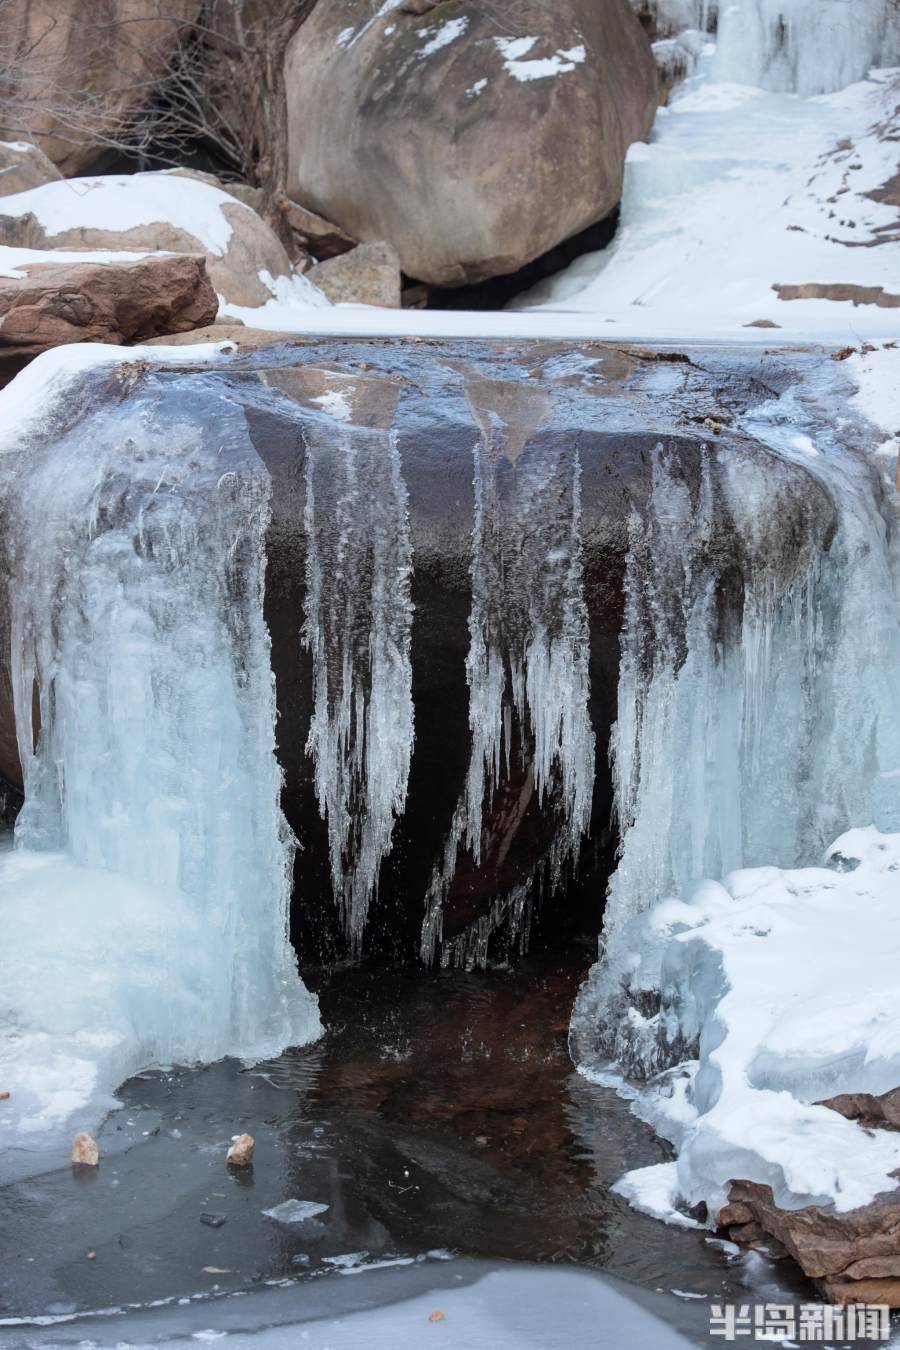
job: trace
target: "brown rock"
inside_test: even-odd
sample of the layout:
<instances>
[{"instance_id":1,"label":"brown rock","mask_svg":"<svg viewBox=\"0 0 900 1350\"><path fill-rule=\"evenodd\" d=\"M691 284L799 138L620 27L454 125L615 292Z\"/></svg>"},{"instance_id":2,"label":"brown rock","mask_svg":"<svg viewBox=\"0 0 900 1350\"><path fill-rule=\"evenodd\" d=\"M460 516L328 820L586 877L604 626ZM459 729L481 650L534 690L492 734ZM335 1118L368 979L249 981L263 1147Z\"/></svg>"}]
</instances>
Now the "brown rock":
<instances>
[{"instance_id":1,"label":"brown rock","mask_svg":"<svg viewBox=\"0 0 900 1350\"><path fill-rule=\"evenodd\" d=\"M241 1168L251 1166L255 1148L255 1139L250 1135L245 1133L235 1137L227 1153L226 1158L228 1165Z\"/></svg>"},{"instance_id":2,"label":"brown rock","mask_svg":"<svg viewBox=\"0 0 900 1350\"><path fill-rule=\"evenodd\" d=\"M171 255L124 262L44 262L28 265L25 280L0 278L0 345L40 350L71 342L94 341L118 344L186 330L211 322L219 306L202 257Z\"/></svg>"},{"instance_id":3,"label":"brown rock","mask_svg":"<svg viewBox=\"0 0 900 1350\"><path fill-rule=\"evenodd\" d=\"M285 61L289 138L288 195L364 242L388 240L397 250L405 274L438 286L461 285L512 272L609 214L620 199L625 154L630 144L648 134L657 108L658 80L647 37L626 0L518 0L514 6L483 5L479 0L452 0L418 16L405 5L377 15L371 0L318 4L289 45ZM523 51L523 34L535 39Z\"/></svg>"},{"instance_id":4,"label":"brown rock","mask_svg":"<svg viewBox=\"0 0 900 1350\"><path fill-rule=\"evenodd\" d=\"M282 204L282 210L287 224L300 247L320 261L326 260L350 251L356 247L358 241L327 220L297 203L285 198Z\"/></svg>"},{"instance_id":5,"label":"brown rock","mask_svg":"<svg viewBox=\"0 0 900 1350\"><path fill-rule=\"evenodd\" d=\"M22 124L15 137L38 141L46 155L68 175L76 174L95 158L105 136L114 135L131 113L146 103L187 25L197 18L202 0L8 0L1 6L5 73L14 72L12 87L4 90L6 120L10 125Z\"/></svg>"},{"instance_id":6,"label":"brown rock","mask_svg":"<svg viewBox=\"0 0 900 1350\"><path fill-rule=\"evenodd\" d=\"M772 289L776 291L780 299L786 301L809 299L821 299L833 301L850 301L856 306L867 304L889 308L900 307L900 293L892 293L879 286L865 286L847 283L805 283L797 285L774 284Z\"/></svg>"},{"instance_id":7,"label":"brown rock","mask_svg":"<svg viewBox=\"0 0 900 1350\"><path fill-rule=\"evenodd\" d=\"M726 1228L751 1222L753 1218L753 1210L748 1204L741 1202L731 1202L721 1209L716 1218L716 1226Z\"/></svg>"},{"instance_id":8,"label":"brown rock","mask_svg":"<svg viewBox=\"0 0 900 1350\"><path fill-rule=\"evenodd\" d=\"M87 1132L80 1132L74 1137L71 1153L71 1162L77 1165L95 1167L99 1164L100 1153L97 1143Z\"/></svg>"},{"instance_id":9,"label":"brown rock","mask_svg":"<svg viewBox=\"0 0 900 1350\"><path fill-rule=\"evenodd\" d=\"M835 1302L881 1302L900 1307L900 1190L885 1193L866 1206L839 1214L832 1206L811 1206L791 1212L776 1206L770 1187L743 1180L732 1183L727 1207L719 1214L753 1215L743 1229L735 1225L728 1230L733 1240L758 1242L758 1230L781 1245L818 1284L825 1296Z\"/></svg>"},{"instance_id":10,"label":"brown rock","mask_svg":"<svg viewBox=\"0 0 900 1350\"><path fill-rule=\"evenodd\" d=\"M878 1126L883 1128L900 1129L900 1087L879 1096L867 1093L842 1094L819 1103L834 1110L848 1119L857 1120L866 1127ZM838 353L834 360L842 355Z\"/></svg>"},{"instance_id":11,"label":"brown rock","mask_svg":"<svg viewBox=\"0 0 900 1350\"><path fill-rule=\"evenodd\" d=\"M401 308L401 283L400 262L396 250L389 244L381 242L362 244L348 252L315 265L306 275L333 303L354 303L393 308Z\"/></svg>"},{"instance_id":12,"label":"brown rock","mask_svg":"<svg viewBox=\"0 0 900 1350\"><path fill-rule=\"evenodd\" d=\"M826 1299L833 1303L843 1305L854 1303L873 1305L886 1305L892 1308L900 1307L900 1279L847 1280L840 1278L829 1278L817 1281L818 1286Z\"/></svg>"},{"instance_id":13,"label":"brown rock","mask_svg":"<svg viewBox=\"0 0 900 1350\"><path fill-rule=\"evenodd\" d=\"M62 177L57 168L37 146L22 142L0 142L0 197L28 190Z\"/></svg>"},{"instance_id":14,"label":"brown rock","mask_svg":"<svg viewBox=\"0 0 900 1350\"><path fill-rule=\"evenodd\" d=\"M777 329L782 326L769 319L759 319L743 325L744 327L766 329Z\"/></svg>"}]
</instances>

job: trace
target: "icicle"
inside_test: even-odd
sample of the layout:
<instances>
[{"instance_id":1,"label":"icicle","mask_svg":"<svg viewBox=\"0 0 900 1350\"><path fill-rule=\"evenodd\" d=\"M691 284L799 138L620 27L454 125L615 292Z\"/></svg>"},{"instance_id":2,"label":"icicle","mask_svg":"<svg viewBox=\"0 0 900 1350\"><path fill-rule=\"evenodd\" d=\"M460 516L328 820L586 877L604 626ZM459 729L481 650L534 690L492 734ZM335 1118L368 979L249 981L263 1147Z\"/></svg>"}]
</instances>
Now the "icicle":
<instances>
[{"instance_id":1,"label":"icicle","mask_svg":"<svg viewBox=\"0 0 900 1350\"><path fill-rule=\"evenodd\" d=\"M360 954L369 905L376 889L381 861L390 851L394 825L405 804L413 741L410 580L412 561L407 495L394 434L321 418L307 425L305 532L307 539L307 595L303 640L313 660L314 708L307 748L314 761L317 799L328 828L332 880L353 954Z\"/></svg>"},{"instance_id":2,"label":"icicle","mask_svg":"<svg viewBox=\"0 0 900 1350\"><path fill-rule=\"evenodd\" d=\"M557 881L589 829L594 775L595 740L589 717L589 633L582 574L580 464L577 452L533 444L527 449L506 439L502 419L477 411L485 432L474 451L475 521L473 533L472 598L467 674L470 691L469 722L472 742L466 784L440 864L436 867L426 899L421 948L424 961L433 960L442 940L442 911L455 871L458 849L463 845L481 862L483 814L504 776L509 777L513 730L533 767L535 788L542 807L558 812L566 849L554 852ZM466 962L487 955L485 926L525 911L509 896L495 902L494 921L482 920L473 946L459 943L446 951L465 951ZM487 392L497 403L503 400L495 385Z\"/></svg>"},{"instance_id":3,"label":"icicle","mask_svg":"<svg viewBox=\"0 0 900 1350\"><path fill-rule=\"evenodd\" d=\"M812 459L797 449L797 409L776 402L747 420L752 433L776 450L768 465L748 455L703 459L698 506L676 471L676 460L660 446L655 451L650 499L645 516L633 514L630 527L617 721L612 742L615 803L621 836L619 864L610 884L601 958L580 992L571 1024L575 1059L590 1063L614 1057L635 1073L659 1068L654 1009L658 1004L660 954L639 924L642 912L666 895L686 895L693 882L744 867L809 865L842 829L871 821L876 766L900 762L900 726L892 705L891 675L900 660L885 539L869 465L837 444ZM779 471L779 458L792 459L823 484L837 511L838 531L823 554L817 550L815 530L799 527L800 552L783 575L777 535L770 535L768 522L779 517L779 494L804 490ZM734 560L706 546L712 536L714 504L740 548L741 589L735 591Z\"/></svg>"}]
</instances>

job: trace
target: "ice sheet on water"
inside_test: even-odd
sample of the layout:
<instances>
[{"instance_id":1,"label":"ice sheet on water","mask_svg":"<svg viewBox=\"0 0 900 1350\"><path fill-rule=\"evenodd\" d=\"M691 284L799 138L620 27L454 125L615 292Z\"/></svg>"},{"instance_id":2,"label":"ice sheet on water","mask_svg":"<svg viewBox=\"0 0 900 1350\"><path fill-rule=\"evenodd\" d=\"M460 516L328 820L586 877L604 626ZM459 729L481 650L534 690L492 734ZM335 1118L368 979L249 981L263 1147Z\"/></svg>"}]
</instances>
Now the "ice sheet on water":
<instances>
[{"instance_id":1,"label":"ice sheet on water","mask_svg":"<svg viewBox=\"0 0 900 1350\"><path fill-rule=\"evenodd\" d=\"M303 1222L315 1217L329 1209L329 1205L305 1200L289 1199L273 1207L262 1211L265 1216L284 1224L294 1224Z\"/></svg>"},{"instance_id":2,"label":"ice sheet on water","mask_svg":"<svg viewBox=\"0 0 900 1350\"><path fill-rule=\"evenodd\" d=\"M66 432L30 435L0 458L13 693L27 799L15 828L19 851L0 866L0 900L11 935L3 959L14 980L4 982L3 1021L15 1059L10 1089L33 1133L62 1122L65 1103L96 1111L123 1076L150 1062L213 1060L224 1055L265 1056L319 1034L317 1007L298 976L286 929L293 844L280 811L281 774L274 753L274 696L268 634L261 616L270 484L236 409L194 390L190 419L146 377L123 404L89 383L66 388L67 406L83 413ZM58 1091L58 1067L69 1050L78 1066L67 1098Z\"/></svg>"}]
</instances>

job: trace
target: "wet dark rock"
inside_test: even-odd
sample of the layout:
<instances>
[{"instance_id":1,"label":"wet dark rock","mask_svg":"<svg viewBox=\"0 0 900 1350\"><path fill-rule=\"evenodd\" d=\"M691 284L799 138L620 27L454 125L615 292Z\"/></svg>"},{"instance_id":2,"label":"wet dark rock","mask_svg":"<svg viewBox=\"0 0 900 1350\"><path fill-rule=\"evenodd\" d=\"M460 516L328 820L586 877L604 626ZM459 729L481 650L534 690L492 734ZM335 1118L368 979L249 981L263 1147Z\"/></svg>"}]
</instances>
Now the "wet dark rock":
<instances>
[{"instance_id":1,"label":"wet dark rock","mask_svg":"<svg viewBox=\"0 0 900 1350\"><path fill-rule=\"evenodd\" d=\"M219 1213L202 1213L200 1216L200 1222L209 1227L216 1229L224 1226L227 1221L227 1217Z\"/></svg>"}]
</instances>

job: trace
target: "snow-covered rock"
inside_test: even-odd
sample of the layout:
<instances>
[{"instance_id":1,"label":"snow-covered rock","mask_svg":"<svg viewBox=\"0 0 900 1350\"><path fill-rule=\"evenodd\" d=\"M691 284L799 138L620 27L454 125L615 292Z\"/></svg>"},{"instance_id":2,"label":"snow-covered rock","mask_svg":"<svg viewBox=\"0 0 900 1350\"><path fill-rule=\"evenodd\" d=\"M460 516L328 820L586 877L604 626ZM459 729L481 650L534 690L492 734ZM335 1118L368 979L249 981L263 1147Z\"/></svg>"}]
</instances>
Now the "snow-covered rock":
<instances>
[{"instance_id":1,"label":"snow-covered rock","mask_svg":"<svg viewBox=\"0 0 900 1350\"><path fill-rule=\"evenodd\" d=\"M51 183L0 200L0 244L50 250L81 249L205 253L212 284L225 303L252 308L266 304L285 286L300 290L310 305L326 303L313 286L293 275L289 257L275 234L256 212L225 191L199 179L165 172L65 180Z\"/></svg>"}]
</instances>

